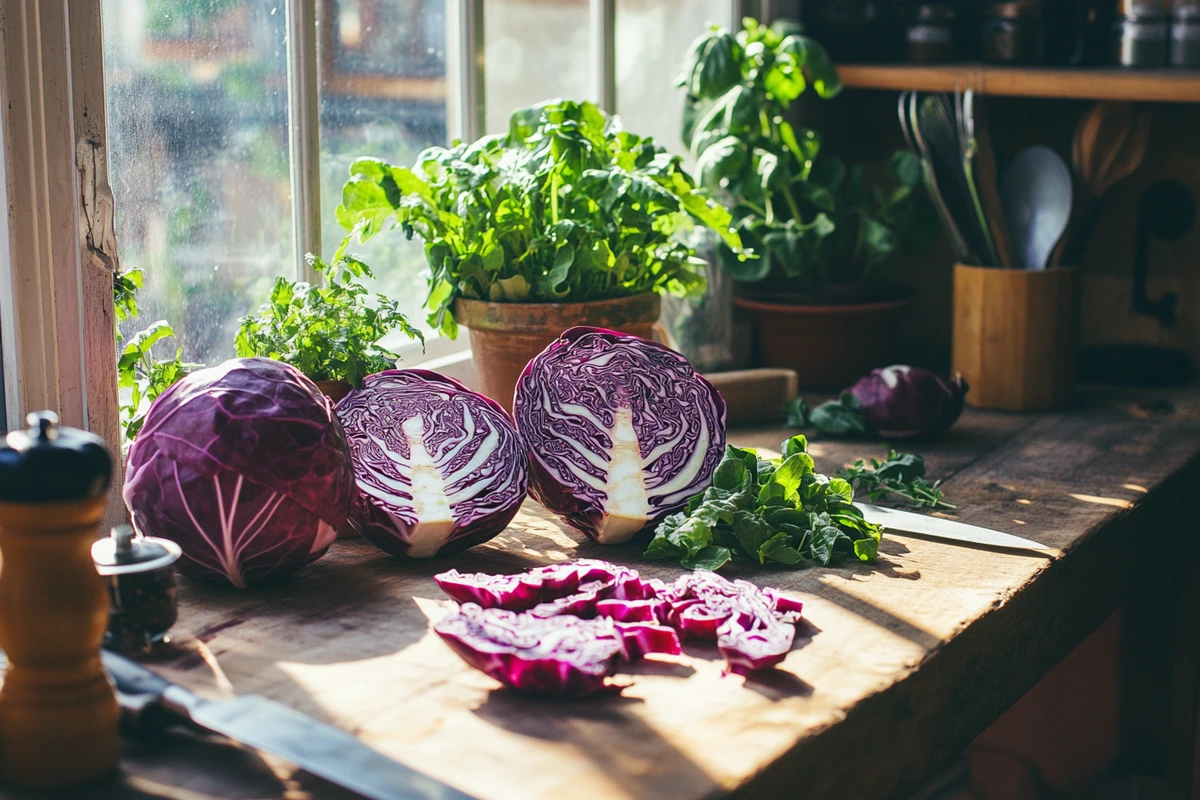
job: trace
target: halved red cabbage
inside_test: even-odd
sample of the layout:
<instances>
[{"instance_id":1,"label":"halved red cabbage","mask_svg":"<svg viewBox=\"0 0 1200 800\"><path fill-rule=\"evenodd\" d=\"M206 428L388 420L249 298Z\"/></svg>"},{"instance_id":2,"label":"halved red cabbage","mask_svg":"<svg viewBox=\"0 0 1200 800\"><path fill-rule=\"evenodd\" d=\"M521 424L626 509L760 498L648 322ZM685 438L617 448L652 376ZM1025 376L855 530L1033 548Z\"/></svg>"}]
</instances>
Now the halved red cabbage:
<instances>
[{"instance_id":1,"label":"halved red cabbage","mask_svg":"<svg viewBox=\"0 0 1200 800\"><path fill-rule=\"evenodd\" d=\"M586 619L568 615L545 617L493 608L487 610L469 602L437 623L434 631L469 664L507 686L544 695L575 698L611 689L604 680L616 671L618 662L635 662L648 652L679 652L679 642L672 630L653 626L619 626L606 618Z\"/></svg>"},{"instance_id":2,"label":"halved red cabbage","mask_svg":"<svg viewBox=\"0 0 1200 800\"><path fill-rule=\"evenodd\" d=\"M453 598L474 606L477 600L504 611L524 611L519 616L541 619L556 618L611 619L626 635L626 646L641 652L679 653L675 632L698 639L716 642L731 671L742 674L774 665L784 660L794 641L794 623L799 620L804 604L773 589L761 589L748 581L730 581L710 571L689 572L668 585L656 579L642 579L635 570L595 560L582 560L533 569L520 575L466 575L453 571L436 576L437 583Z\"/></svg>"},{"instance_id":3,"label":"halved red cabbage","mask_svg":"<svg viewBox=\"0 0 1200 800\"><path fill-rule=\"evenodd\" d=\"M384 371L365 378L363 388L351 391L335 408L349 442L359 494L352 521L365 538L397 557L424 558L456 552L494 538L514 518L527 492L527 463L522 442L508 415L500 405L451 378L427 370L411 369Z\"/></svg>"},{"instance_id":4,"label":"halved red cabbage","mask_svg":"<svg viewBox=\"0 0 1200 800\"><path fill-rule=\"evenodd\" d=\"M175 540L183 550L179 570L192 577L228 582L240 588L286 575L321 556L347 520L355 493L350 454L331 403L308 378L289 365L263 358L229 360L219 366L192 373L162 393L150 407L144 426L129 451L123 495L135 527L144 534Z\"/></svg>"},{"instance_id":5,"label":"halved red cabbage","mask_svg":"<svg viewBox=\"0 0 1200 800\"><path fill-rule=\"evenodd\" d=\"M527 443L531 470L530 495L599 543L614 544L628 541L634 534L683 506L689 498L707 487L725 449L725 403L715 388L694 370L685 357L655 342L601 328L571 327L528 364L517 382L513 406L517 427Z\"/></svg>"}]
</instances>

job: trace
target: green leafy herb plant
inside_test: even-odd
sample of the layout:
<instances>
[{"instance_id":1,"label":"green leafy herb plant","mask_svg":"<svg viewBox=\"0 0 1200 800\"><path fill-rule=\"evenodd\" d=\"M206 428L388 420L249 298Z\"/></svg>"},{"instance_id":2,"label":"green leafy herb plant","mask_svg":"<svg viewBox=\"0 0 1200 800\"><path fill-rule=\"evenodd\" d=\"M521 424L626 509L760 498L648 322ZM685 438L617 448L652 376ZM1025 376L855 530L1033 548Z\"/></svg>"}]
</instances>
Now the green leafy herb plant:
<instances>
[{"instance_id":1,"label":"green leafy herb plant","mask_svg":"<svg viewBox=\"0 0 1200 800\"><path fill-rule=\"evenodd\" d=\"M423 342L423 335L400 313L396 302L371 292L361 281L373 277L368 265L344 253L344 242L330 264L310 254L309 261L325 279L320 285L278 278L266 303L254 314L243 319L235 340L236 353L240 357L263 356L290 364L314 381L344 380L355 388L361 388L364 376L395 367L399 356L378 344L386 334L398 331Z\"/></svg>"},{"instance_id":2,"label":"green leafy herb plant","mask_svg":"<svg viewBox=\"0 0 1200 800\"><path fill-rule=\"evenodd\" d=\"M869 467L860 459L850 466L838 471L837 476L853 485L856 489L866 491L871 502L885 500L900 503L916 509L954 509L955 506L945 501L940 486L940 481L929 482L925 477L926 467L921 455L890 450L883 460L871 459Z\"/></svg>"},{"instance_id":3,"label":"green leafy herb plant","mask_svg":"<svg viewBox=\"0 0 1200 800\"><path fill-rule=\"evenodd\" d=\"M513 113L508 133L423 151L410 168L367 157L354 162L337 213L343 227L364 241L391 227L423 240L430 270L429 323L451 337L458 331L451 310L457 296L495 302L580 302L660 292L696 297L704 292L703 263L680 236L696 223L720 234L735 261L746 257L728 210L697 188L677 157L670 155L652 141L629 132L591 103L555 99Z\"/></svg>"},{"instance_id":4,"label":"green leafy herb plant","mask_svg":"<svg viewBox=\"0 0 1200 800\"><path fill-rule=\"evenodd\" d=\"M646 558L678 560L687 568L717 570L736 556L795 568L812 561L826 566L844 557L873 562L881 539L881 527L865 520L853 501L853 488L849 480L817 474L804 436L796 435L785 442L780 459L760 459L754 451L729 446L709 488L691 499L684 510L661 521L645 553Z\"/></svg>"},{"instance_id":5,"label":"green leafy herb plant","mask_svg":"<svg viewBox=\"0 0 1200 800\"><path fill-rule=\"evenodd\" d=\"M155 344L175 336L173 329L162 319L132 336L124 344L118 357L118 383L120 398L120 422L125 443L133 442L144 423L149 407L159 395L193 369L201 365L183 362L182 347L177 347L172 358L158 360L151 351ZM134 296L130 293L121 313L128 313ZM136 314L136 303L131 307Z\"/></svg>"},{"instance_id":6,"label":"green leafy herb plant","mask_svg":"<svg viewBox=\"0 0 1200 800\"><path fill-rule=\"evenodd\" d=\"M677 83L686 90L683 138L697 162L697 178L702 185L723 193L732 210L735 228L747 246L766 256L752 261L725 257L722 262L737 280L762 281L773 273L788 289L819 297L835 284L865 285L877 278L879 269L899 248L926 245L936 234L936 219L921 187L920 163L910 151L898 151L889 160L890 185L868 185L864 165L847 166L838 158L824 153L818 132L795 125L796 104L810 86L821 99L834 98L842 88L839 77L824 48L786 20L767 26L748 16L736 34L716 25L693 42Z\"/></svg>"}]
</instances>

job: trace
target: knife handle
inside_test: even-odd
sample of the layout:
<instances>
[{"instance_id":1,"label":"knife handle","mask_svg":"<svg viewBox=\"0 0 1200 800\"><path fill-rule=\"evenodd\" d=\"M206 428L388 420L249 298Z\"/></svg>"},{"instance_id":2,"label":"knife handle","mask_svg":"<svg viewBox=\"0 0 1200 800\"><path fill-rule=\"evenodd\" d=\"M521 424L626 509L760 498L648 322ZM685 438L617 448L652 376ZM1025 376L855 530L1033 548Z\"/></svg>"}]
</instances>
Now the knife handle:
<instances>
[{"instance_id":1,"label":"knife handle","mask_svg":"<svg viewBox=\"0 0 1200 800\"><path fill-rule=\"evenodd\" d=\"M162 732L168 725L179 721L163 701L164 694L170 689L176 691L183 691L162 677L134 662L107 650L102 650L103 665L115 687L121 712L119 726L121 734L130 738L147 738Z\"/></svg>"}]
</instances>

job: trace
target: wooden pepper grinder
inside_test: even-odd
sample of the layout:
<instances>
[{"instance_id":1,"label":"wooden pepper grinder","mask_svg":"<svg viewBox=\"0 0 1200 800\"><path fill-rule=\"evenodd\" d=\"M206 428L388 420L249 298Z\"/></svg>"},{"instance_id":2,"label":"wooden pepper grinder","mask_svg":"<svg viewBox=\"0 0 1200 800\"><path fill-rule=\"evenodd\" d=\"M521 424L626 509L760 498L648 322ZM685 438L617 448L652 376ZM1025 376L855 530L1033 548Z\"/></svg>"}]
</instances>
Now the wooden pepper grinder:
<instances>
[{"instance_id":1,"label":"wooden pepper grinder","mask_svg":"<svg viewBox=\"0 0 1200 800\"><path fill-rule=\"evenodd\" d=\"M105 585L94 565L89 548L98 537L113 465L102 439L79 430L57 426L57 416L49 411L29 415L30 430L10 432L0 450L0 642L9 662L0 691L0 783L38 789L74 786L98 778L115 769L119 757L118 705L101 663L100 650L108 617L108 598Z\"/></svg>"}]
</instances>

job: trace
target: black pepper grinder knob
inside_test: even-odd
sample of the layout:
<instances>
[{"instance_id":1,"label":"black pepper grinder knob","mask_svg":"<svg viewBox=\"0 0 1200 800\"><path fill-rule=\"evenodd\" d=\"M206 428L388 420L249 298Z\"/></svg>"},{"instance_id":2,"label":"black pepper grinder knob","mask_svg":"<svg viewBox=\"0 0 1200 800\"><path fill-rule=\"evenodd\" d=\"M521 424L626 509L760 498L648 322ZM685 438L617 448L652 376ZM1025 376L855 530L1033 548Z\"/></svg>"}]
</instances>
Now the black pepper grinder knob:
<instances>
[{"instance_id":1,"label":"black pepper grinder knob","mask_svg":"<svg viewBox=\"0 0 1200 800\"><path fill-rule=\"evenodd\" d=\"M107 492L112 476L112 461L103 440L91 433L58 425L58 416L50 410L28 414L28 430L17 430L9 433L0 449L0 502L23 503L45 503L78 501L100 498Z\"/></svg>"}]
</instances>

